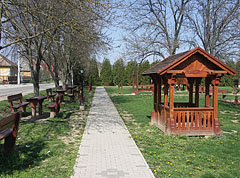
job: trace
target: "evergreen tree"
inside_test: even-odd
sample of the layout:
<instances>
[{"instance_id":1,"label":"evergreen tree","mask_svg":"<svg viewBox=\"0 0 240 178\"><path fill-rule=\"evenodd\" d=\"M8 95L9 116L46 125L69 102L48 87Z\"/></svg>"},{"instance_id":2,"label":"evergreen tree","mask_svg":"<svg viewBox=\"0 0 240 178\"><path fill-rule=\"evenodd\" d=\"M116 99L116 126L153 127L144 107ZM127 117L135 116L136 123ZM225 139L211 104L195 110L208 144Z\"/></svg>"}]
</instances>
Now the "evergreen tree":
<instances>
[{"instance_id":1,"label":"evergreen tree","mask_svg":"<svg viewBox=\"0 0 240 178\"><path fill-rule=\"evenodd\" d=\"M230 75L224 75L221 79L221 86L229 86L233 87L234 85L234 78L236 78L235 74L234 76ZM236 63L235 65L234 61L229 61L225 64L227 65L233 69L236 70Z\"/></svg>"},{"instance_id":2,"label":"evergreen tree","mask_svg":"<svg viewBox=\"0 0 240 178\"><path fill-rule=\"evenodd\" d=\"M150 65L148 60L145 61L140 64L139 65L139 72L138 70L139 76L139 84L142 85L150 84L150 78L149 76L145 76L141 75L143 72L150 68Z\"/></svg>"},{"instance_id":3,"label":"evergreen tree","mask_svg":"<svg viewBox=\"0 0 240 178\"><path fill-rule=\"evenodd\" d=\"M104 59L102 66L100 76L101 82L104 86L105 85L107 84L112 85L112 70L111 65L109 59Z\"/></svg>"},{"instance_id":4,"label":"evergreen tree","mask_svg":"<svg viewBox=\"0 0 240 178\"><path fill-rule=\"evenodd\" d=\"M133 72L139 71L138 70L138 65L136 61L129 61L126 67L125 73L126 75L126 84L130 86L132 85L132 76Z\"/></svg>"},{"instance_id":5,"label":"evergreen tree","mask_svg":"<svg viewBox=\"0 0 240 178\"><path fill-rule=\"evenodd\" d=\"M126 79L125 72L125 68L123 59L119 59L114 63L113 68L113 84L115 85L119 85L117 84L123 85L121 84L125 85L126 81L125 83Z\"/></svg>"},{"instance_id":6,"label":"evergreen tree","mask_svg":"<svg viewBox=\"0 0 240 178\"><path fill-rule=\"evenodd\" d=\"M98 86L96 85L100 85L100 81L99 74L98 65L96 59L92 59L94 60L91 60L90 64L90 68L88 78L88 84L94 86L92 85Z\"/></svg>"}]
</instances>

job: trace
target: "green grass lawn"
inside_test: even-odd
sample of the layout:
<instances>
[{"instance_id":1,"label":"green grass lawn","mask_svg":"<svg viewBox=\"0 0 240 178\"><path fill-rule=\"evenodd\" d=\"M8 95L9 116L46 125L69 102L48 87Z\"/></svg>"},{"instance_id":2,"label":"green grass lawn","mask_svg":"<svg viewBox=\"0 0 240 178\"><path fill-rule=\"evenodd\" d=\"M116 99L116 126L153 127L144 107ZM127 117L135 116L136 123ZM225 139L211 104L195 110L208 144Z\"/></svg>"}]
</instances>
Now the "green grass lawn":
<instances>
[{"instance_id":1,"label":"green grass lawn","mask_svg":"<svg viewBox=\"0 0 240 178\"><path fill-rule=\"evenodd\" d=\"M151 113L153 109L153 96L149 95L117 95L117 87L105 87L111 98L117 108L135 141L149 165L152 171L156 177L202 177L207 178L214 177L233 178L240 177L240 107L232 104L219 101L218 113L221 123L221 128L224 132L222 137L213 137L207 138L203 137L171 136L164 136L162 131L153 125L154 126L149 125ZM187 93L181 92L175 94L175 101L187 101L188 99ZM200 106L204 106L204 95L200 95ZM124 94L130 91L128 87ZM233 119L237 123L232 122Z\"/></svg>"},{"instance_id":2,"label":"green grass lawn","mask_svg":"<svg viewBox=\"0 0 240 178\"><path fill-rule=\"evenodd\" d=\"M43 111L45 112L43 118L36 118L35 120L31 119L31 108L27 106L27 113L25 113L21 120L15 150L7 155L0 151L0 178L13 177L19 178L36 177L59 177L63 178L72 176L73 168L77 155L77 153L84 130L86 122L86 117L89 111L94 91L94 88L90 95L87 90L83 91L86 97L85 105L86 111L79 111L79 105L75 97L75 102L69 103L69 97L64 97L65 101L62 105L60 112L55 118L48 118L49 112L50 110L46 107L50 102L45 100L43 104ZM1 101L0 104L1 116L6 115L10 110L7 101ZM3 140L1 140L0 149L1 151L3 148ZM33 95L28 95L23 97L25 98ZM45 92L41 92L41 95L46 94Z\"/></svg>"}]
</instances>

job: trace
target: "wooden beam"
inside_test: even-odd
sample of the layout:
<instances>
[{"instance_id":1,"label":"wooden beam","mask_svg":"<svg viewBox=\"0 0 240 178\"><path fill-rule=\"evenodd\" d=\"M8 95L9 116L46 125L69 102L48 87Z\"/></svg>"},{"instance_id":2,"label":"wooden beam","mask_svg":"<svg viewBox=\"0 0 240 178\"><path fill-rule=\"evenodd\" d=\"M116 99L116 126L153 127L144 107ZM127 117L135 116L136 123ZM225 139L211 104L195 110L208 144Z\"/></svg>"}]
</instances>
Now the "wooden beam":
<instances>
[{"instance_id":1,"label":"wooden beam","mask_svg":"<svg viewBox=\"0 0 240 178\"><path fill-rule=\"evenodd\" d=\"M180 74L185 73L185 71L183 70L168 70L167 73Z\"/></svg>"},{"instance_id":2,"label":"wooden beam","mask_svg":"<svg viewBox=\"0 0 240 178\"><path fill-rule=\"evenodd\" d=\"M209 75L214 74L212 75L219 74L227 74L227 71L211 70L208 70L207 72Z\"/></svg>"},{"instance_id":3,"label":"wooden beam","mask_svg":"<svg viewBox=\"0 0 240 178\"><path fill-rule=\"evenodd\" d=\"M199 74L226 74L227 72L228 71L216 70L205 70L201 71L201 70L194 71L178 70L168 70L167 73L178 74L183 74L187 75L186 74L190 75Z\"/></svg>"}]
</instances>

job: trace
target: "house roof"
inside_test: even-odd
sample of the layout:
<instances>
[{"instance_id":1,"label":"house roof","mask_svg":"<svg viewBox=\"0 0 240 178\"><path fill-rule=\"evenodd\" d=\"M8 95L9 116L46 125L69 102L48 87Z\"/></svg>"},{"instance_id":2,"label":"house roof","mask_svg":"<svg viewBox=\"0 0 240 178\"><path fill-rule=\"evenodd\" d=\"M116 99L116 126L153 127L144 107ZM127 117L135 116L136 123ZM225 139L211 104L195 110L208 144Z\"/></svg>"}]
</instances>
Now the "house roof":
<instances>
[{"instance_id":1,"label":"house roof","mask_svg":"<svg viewBox=\"0 0 240 178\"><path fill-rule=\"evenodd\" d=\"M211 55L204 50L199 47L197 47L192 50L188 51L187 51L173 55L170 56L163 60L157 64L153 66L141 74L144 75L159 74L161 75L172 69L178 65L185 61L189 58L194 54L199 53L210 61L216 65L224 71L225 71L229 74L232 75L236 73L236 71L235 71L226 65L222 62Z\"/></svg>"},{"instance_id":2,"label":"house roof","mask_svg":"<svg viewBox=\"0 0 240 178\"><path fill-rule=\"evenodd\" d=\"M27 60L22 60L20 65L21 67L21 71L24 72L29 72L30 70L29 64Z\"/></svg>"},{"instance_id":3,"label":"house roof","mask_svg":"<svg viewBox=\"0 0 240 178\"><path fill-rule=\"evenodd\" d=\"M0 54L0 66L8 67L12 67L13 65L13 67L17 67L17 64L16 64L8 59L4 56Z\"/></svg>"}]
</instances>

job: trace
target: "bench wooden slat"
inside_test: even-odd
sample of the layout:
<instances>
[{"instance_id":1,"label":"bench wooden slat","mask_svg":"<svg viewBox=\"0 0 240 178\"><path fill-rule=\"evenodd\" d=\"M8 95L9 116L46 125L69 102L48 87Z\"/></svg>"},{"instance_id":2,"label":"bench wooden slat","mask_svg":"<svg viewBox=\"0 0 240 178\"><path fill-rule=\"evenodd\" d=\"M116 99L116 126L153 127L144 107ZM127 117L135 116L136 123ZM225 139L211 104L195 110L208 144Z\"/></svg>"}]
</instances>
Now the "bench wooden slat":
<instances>
[{"instance_id":1,"label":"bench wooden slat","mask_svg":"<svg viewBox=\"0 0 240 178\"><path fill-rule=\"evenodd\" d=\"M28 102L22 102L24 103L13 105L12 107L16 109L17 109L23 106L26 106L30 103Z\"/></svg>"},{"instance_id":2,"label":"bench wooden slat","mask_svg":"<svg viewBox=\"0 0 240 178\"><path fill-rule=\"evenodd\" d=\"M55 103L52 103L47 106L49 108L54 108L55 107Z\"/></svg>"},{"instance_id":3,"label":"bench wooden slat","mask_svg":"<svg viewBox=\"0 0 240 178\"><path fill-rule=\"evenodd\" d=\"M51 118L55 116L60 110L63 99L63 95L57 95L55 102L48 105L47 107L50 109L51 109L50 116Z\"/></svg>"},{"instance_id":4,"label":"bench wooden slat","mask_svg":"<svg viewBox=\"0 0 240 178\"><path fill-rule=\"evenodd\" d=\"M0 140L3 139L5 139L4 144L4 151L7 152L11 151L15 145L17 135L20 121L20 112L16 112L6 117L0 119Z\"/></svg>"},{"instance_id":5,"label":"bench wooden slat","mask_svg":"<svg viewBox=\"0 0 240 178\"><path fill-rule=\"evenodd\" d=\"M7 128L11 127L13 125L15 120L15 116L13 115L11 115L5 118L2 118L0 121L0 132L6 129Z\"/></svg>"},{"instance_id":6,"label":"bench wooden slat","mask_svg":"<svg viewBox=\"0 0 240 178\"><path fill-rule=\"evenodd\" d=\"M28 102L22 102L22 93L18 93L20 94L11 95L7 97L8 99L9 104L12 112L16 110L17 109L21 108L25 113L26 109L26 106L30 103ZM12 103L15 101L17 102L14 102L18 104L16 104Z\"/></svg>"},{"instance_id":7,"label":"bench wooden slat","mask_svg":"<svg viewBox=\"0 0 240 178\"><path fill-rule=\"evenodd\" d=\"M0 140L4 138L5 138L12 133L12 129L6 129L0 132Z\"/></svg>"},{"instance_id":8,"label":"bench wooden slat","mask_svg":"<svg viewBox=\"0 0 240 178\"><path fill-rule=\"evenodd\" d=\"M20 94L11 95L7 97L8 99L8 101L16 101L20 99L22 99L22 93L18 93Z\"/></svg>"}]
</instances>

